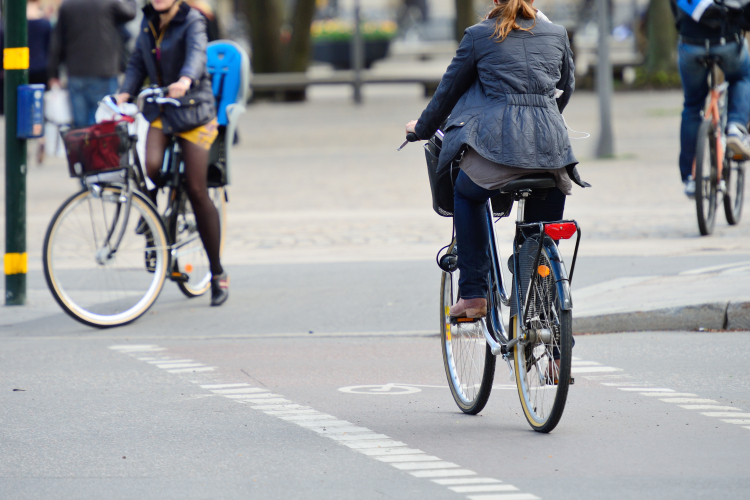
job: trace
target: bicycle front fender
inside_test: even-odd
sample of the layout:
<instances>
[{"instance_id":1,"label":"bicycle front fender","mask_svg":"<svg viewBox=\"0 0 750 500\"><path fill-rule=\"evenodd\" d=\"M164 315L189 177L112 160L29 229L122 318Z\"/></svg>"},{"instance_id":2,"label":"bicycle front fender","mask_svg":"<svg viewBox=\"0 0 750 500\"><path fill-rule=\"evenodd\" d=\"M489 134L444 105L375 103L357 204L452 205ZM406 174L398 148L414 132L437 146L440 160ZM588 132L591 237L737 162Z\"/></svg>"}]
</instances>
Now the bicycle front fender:
<instances>
[{"instance_id":1,"label":"bicycle front fender","mask_svg":"<svg viewBox=\"0 0 750 500\"><path fill-rule=\"evenodd\" d=\"M551 271L555 279L558 296L560 298L562 310L572 310L573 306L570 284L564 262L557 246L550 237L545 236L544 241L544 246L550 261L551 267Z\"/></svg>"}]
</instances>

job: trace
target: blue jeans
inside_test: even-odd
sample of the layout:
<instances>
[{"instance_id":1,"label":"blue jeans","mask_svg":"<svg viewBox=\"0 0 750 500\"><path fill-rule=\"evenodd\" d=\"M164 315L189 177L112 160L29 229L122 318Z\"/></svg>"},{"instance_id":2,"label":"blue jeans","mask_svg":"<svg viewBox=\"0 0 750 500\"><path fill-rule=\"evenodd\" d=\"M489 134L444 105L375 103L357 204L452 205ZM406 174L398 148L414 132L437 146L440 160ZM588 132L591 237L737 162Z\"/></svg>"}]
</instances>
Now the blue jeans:
<instances>
[{"instance_id":1,"label":"blue jeans","mask_svg":"<svg viewBox=\"0 0 750 500\"><path fill-rule=\"evenodd\" d=\"M454 191L454 219L458 251L459 287L461 299L485 298L489 290L489 275L491 263L489 241L489 230L485 207L488 199L498 194L501 190L487 190L474 183L462 170L458 175ZM559 189L555 188L550 190L545 199L532 198L526 201L524 216L526 222L553 221L562 219L566 197Z\"/></svg>"},{"instance_id":2,"label":"blue jeans","mask_svg":"<svg viewBox=\"0 0 750 500\"><path fill-rule=\"evenodd\" d=\"M686 181L688 176L692 174L692 166L695 155L698 129L702 120L701 115L709 89L707 81L708 70L698 59L707 55L716 55L722 58L719 65L729 83L728 96L728 123L747 124L750 117L750 58L746 40L740 44L736 42L712 46L707 50L705 46L680 43L678 49L679 69L684 92L684 106L680 134L681 150L679 160L679 164L682 181Z\"/></svg>"},{"instance_id":3,"label":"blue jeans","mask_svg":"<svg viewBox=\"0 0 750 500\"><path fill-rule=\"evenodd\" d=\"M79 127L87 126L95 123L95 114L99 103L104 96L116 93L118 89L118 82L116 77L80 77L70 76L68 79L68 88L70 96L74 122L74 126Z\"/></svg>"}]
</instances>

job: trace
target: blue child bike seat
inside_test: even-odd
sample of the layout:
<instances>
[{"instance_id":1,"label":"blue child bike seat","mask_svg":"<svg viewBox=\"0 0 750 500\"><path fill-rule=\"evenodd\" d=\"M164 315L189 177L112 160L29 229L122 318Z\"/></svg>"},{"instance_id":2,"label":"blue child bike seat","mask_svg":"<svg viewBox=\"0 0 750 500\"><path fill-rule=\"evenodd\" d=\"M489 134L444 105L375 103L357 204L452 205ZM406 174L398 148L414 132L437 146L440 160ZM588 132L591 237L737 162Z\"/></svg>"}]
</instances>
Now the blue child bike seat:
<instances>
[{"instance_id":1,"label":"blue child bike seat","mask_svg":"<svg viewBox=\"0 0 750 500\"><path fill-rule=\"evenodd\" d=\"M249 61L246 54L236 43L226 40L218 40L209 44L207 48L207 67L212 79L212 90L216 99L218 124L226 127L228 123L227 106L233 104L240 104L244 106L249 89Z\"/></svg>"}]
</instances>

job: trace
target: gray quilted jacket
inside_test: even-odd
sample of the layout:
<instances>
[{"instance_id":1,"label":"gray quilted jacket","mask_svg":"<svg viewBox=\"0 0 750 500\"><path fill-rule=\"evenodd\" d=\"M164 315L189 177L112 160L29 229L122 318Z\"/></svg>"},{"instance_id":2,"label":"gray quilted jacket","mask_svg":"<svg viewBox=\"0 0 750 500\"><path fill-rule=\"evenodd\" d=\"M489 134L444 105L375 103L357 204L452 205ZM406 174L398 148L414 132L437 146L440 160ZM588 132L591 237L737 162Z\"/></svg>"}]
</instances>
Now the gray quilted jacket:
<instances>
[{"instance_id":1,"label":"gray quilted jacket","mask_svg":"<svg viewBox=\"0 0 750 500\"><path fill-rule=\"evenodd\" d=\"M566 31L563 27L539 18L531 31L513 30L500 44L493 35L495 20L486 20L467 29L456 54L443 77L435 94L419 119L415 130L420 139L429 139L448 117L438 171L446 167L460 152L465 145L469 145L485 158L504 165L530 169L551 169L567 167L573 181L584 186L575 169L576 162L561 113L568 102L574 89L574 65ZM532 26L533 21L518 19L522 27ZM556 88L564 92L559 98L555 98Z\"/></svg>"}]
</instances>

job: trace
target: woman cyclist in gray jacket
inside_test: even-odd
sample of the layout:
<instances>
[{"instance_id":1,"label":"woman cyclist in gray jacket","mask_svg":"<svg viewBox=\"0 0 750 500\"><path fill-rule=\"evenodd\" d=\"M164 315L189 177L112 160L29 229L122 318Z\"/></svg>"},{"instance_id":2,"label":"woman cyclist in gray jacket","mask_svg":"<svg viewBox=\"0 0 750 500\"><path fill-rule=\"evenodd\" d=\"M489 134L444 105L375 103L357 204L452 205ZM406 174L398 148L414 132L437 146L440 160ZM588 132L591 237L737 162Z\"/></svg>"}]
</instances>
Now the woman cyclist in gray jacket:
<instances>
[{"instance_id":1,"label":"woman cyclist in gray jacket","mask_svg":"<svg viewBox=\"0 0 750 500\"><path fill-rule=\"evenodd\" d=\"M476 318L486 315L490 261L488 229L484 218L486 201L512 180L534 173L551 172L558 182L544 200L531 199L526 203L525 217L528 222L562 219L566 195L571 193L572 181L584 187L589 185L580 180L576 168L577 161L572 151L562 113L574 89L574 65L566 31L563 27L553 24L532 6L534 0L494 0L494 7L483 21L467 29L456 54L431 101L418 120L407 123L405 131L415 133L422 140L429 139L447 118L438 169L450 168L451 162L463 153L454 191L454 216L458 254L460 300L450 310L450 316Z\"/></svg>"}]
</instances>

